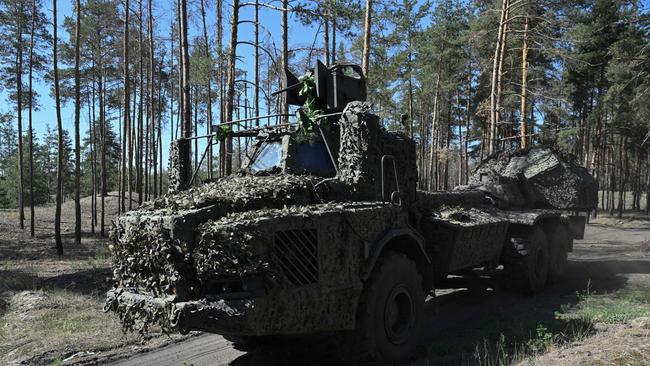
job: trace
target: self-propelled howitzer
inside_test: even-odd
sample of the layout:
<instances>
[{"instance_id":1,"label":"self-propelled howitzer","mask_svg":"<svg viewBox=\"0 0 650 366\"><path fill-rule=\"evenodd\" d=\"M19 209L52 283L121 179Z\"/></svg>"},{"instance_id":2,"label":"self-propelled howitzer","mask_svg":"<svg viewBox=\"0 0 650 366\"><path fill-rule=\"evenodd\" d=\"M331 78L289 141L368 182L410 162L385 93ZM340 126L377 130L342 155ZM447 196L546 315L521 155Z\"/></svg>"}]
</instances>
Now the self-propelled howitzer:
<instances>
[{"instance_id":1,"label":"self-propelled howitzer","mask_svg":"<svg viewBox=\"0 0 650 366\"><path fill-rule=\"evenodd\" d=\"M480 267L489 270L503 264L505 275L524 292L537 292L562 275L574 239L583 237L584 217L566 214L595 208L597 185L586 170L555 150L542 147L491 156L478 167L468 186L449 192L418 191L415 143L401 134L386 131L365 100L365 79L357 65L337 65L327 69L321 64L303 80L287 78L299 87L288 88L288 101L303 106L297 117L301 123L230 133L253 139L238 173L188 188L190 160L175 153L185 148L172 148L172 181L175 191L114 219L112 233L114 274L117 284L107 295L105 310L116 311L126 329L144 332L154 324L169 332L197 330L221 334L243 348L262 343L271 336L331 333L353 363L400 364L415 356L425 297L446 275ZM302 86L313 82L313 90Z\"/></svg>"}]
</instances>

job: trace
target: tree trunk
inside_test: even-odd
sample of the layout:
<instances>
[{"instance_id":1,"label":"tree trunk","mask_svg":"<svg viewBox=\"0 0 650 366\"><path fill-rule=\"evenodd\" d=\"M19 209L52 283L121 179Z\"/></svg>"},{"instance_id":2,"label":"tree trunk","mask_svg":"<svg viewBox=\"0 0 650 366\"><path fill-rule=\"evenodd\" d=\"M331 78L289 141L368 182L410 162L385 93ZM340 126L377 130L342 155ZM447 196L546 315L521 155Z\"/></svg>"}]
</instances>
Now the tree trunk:
<instances>
[{"instance_id":1,"label":"tree trunk","mask_svg":"<svg viewBox=\"0 0 650 366\"><path fill-rule=\"evenodd\" d=\"M329 27L329 15L328 2L324 2L328 5L324 5L323 24L324 31L323 40L324 51L325 65L329 67L330 63L330 57L329 34L330 34Z\"/></svg>"},{"instance_id":2,"label":"tree trunk","mask_svg":"<svg viewBox=\"0 0 650 366\"><path fill-rule=\"evenodd\" d=\"M435 153L436 145L436 134L437 122L439 103L439 95L440 77L439 73L436 79L433 111L433 115L431 127L431 134L429 170L428 189L429 190L435 189L434 178L434 168L437 169L434 157Z\"/></svg>"},{"instance_id":3,"label":"tree trunk","mask_svg":"<svg viewBox=\"0 0 650 366\"><path fill-rule=\"evenodd\" d=\"M527 84L528 60L528 52L527 39L529 23L528 22L528 18L526 18L525 21L523 37L522 56L522 74L521 97L521 103L520 126L521 131L520 146L523 149L527 148L527 141L528 136L526 120Z\"/></svg>"},{"instance_id":4,"label":"tree trunk","mask_svg":"<svg viewBox=\"0 0 650 366\"><path fill-rule=\"evenodd\" d=\"M191 115L190 90L190 71L189 56L188 33L187 0L180 0L181 37L182 61L182 69L183 77L182 81L183 89L183 137L187 138L191 136ZM191 149L188 143L187 151L184 154L188 160L187 169L185 176L190 176L191 168L191 164L189 164L191 153Z\"/></svg>"},{"instance_id":5,"label":"tree trunk","mask_svg":"<svg viewBox=\"0 0 650 366\"><path fill-rule=\"evenodd\" d=\"M336 46L337 48L336 41L337 25L336 20L337 22L336 16L337 18L336 9L336 0L333 0L333 9L332 7L333 12L330 16L331 22L331 34L332 38L331 47L331 64L336 64L336 58L337 60L336 51L337 53Z\"/></svg>"},{"instance_id":6,"label":"tree trunk","mask_svg":"<svg viewBox=\"0 0 650 366\"><path fill-rule=\"evenodd\" d=\"M223 68L223 47L222 43L223 31L223 18L222 9L223 7L222 0L217 0L217 67L219 95L219 123L224 122L224 97ZM223 176L225 171L225 146L223 141L219 141L219 176Z\"/></svg>"},{"instance_id":7,"label":"tree trunk","mask_svg":"<svg viewBox=\"0 0 650 366\"><path fill-rule=\"evenodd\" d=\"M490 115L489 146L488 150L490 155L496 151L498 139L497 134L498 113L497 92L497 86L499 74L500 57L502 53L501 50L504 45L504 38L509 0L502 0L502 6L497 41L494 54L491 83L490 104L491 102Z\"/></svg>"},{"instance_id":8,"label":"tree trunk","mask_svg":"<svg viewBox=\"0 0 650 366\"><path fill-rule=\"evenodd\" d=\"M155 75L154 52L153 16L152 7L152 0L148 0L148 26L149 40L150 82L149 86L150 120L151 131L150 135L151 139L151 145L153 172L153 197L157 198L157 186L156 182L157 176L156 141L155 126L155 108L154 101L155 103L154 92Z\"/></svg>"},{"instance_id":9,"label":"tree trunk","mask_svg":"<svg viewBox=\"0 0 650 366\"><path fill-rule=\"evenodd\" d=\"M126 142L129 131L128 127L130 119L130 98L129 89L130 85L129 76L129 46L128 42L129 38L129 0L125 0L125 6L124 11L125 13L123 43L123 79L124 91L123 106L124 110L122 131L122 159L121 168L122 174L120 191L121 195L119 204L121 212L125 212L125 202L126 182L125 178L126 168Z\"/></svg>"},{"instance_id":10,"label":"tree trunk","mask_svg":"<svg viewBox=\"0 0 650 366\"><path fill-rule=\"evenodd\" d=\"M284 70L288 69L289 61L288 38L288 0L282 0L282 22L281 26L282 30L282 71L284 74ZM288 106L287 102L286 93L282 93L282 109L282 113L286 115L288 112ZM283 88L286 88L288 85L286 78L287 77L283 77ZM283 123L288 123L288 116L282 116Z\"/></svg>"},{"instance_id":11,"label":"tree trunk","mask_svg":"<svg viewBox=\"0 0 650 366\"><path fill-rule=\"evenodd\" d=\"M469 134L471 122L471 109L472 87L472 72L471 61L468 66L467 90L466 113L466 129L465 133L466 135L463 150L464 148L464 179L463 184L467 184L469 179L469 159L468 155L469 139Z\"/></svg>"},{"instance_id":12,"label":"tree trunk","mask_svg":"<svg viewBox=\"0 0 650 366\"><path fill-rule=\"evenodd\" d=\"M228 58L227 81L226 108L226 121L232 121L233 117L233 111L235 79L236 48L237 44L239 15L239 0L233 0L233 7L231 19L231 33L229 54ZM226 137L226 159L225 174L228 175L232 173L232 152L233 146L232 141L232 137ZM284 10L283 12L283 22L286 21ZM283 7L285 4L287 0L283 0ZM283 32L283 46L284 44L284 34Z\"/></svg>"},{"instance_id":13,"label":"tree trunk","mask_svg":"<svg viewBox=\"0 0 650 366\"><path fill-rule=\"evenodd\" d=\"M61 222L62 191L63 189L63 158L62 153L64 149L63 145L63 132L60 103L60 93L58 67L58 42L57 29L58 25L57 18L57 0L52 0L53 6L53 65L54 79L55 101L57 124L57 173L56 196L56 203L54 229L55 235L55 243L58 256L63 254L63 249L61 237L61 230L60 226Z\"/></svg>"},{"instance_id":14,"label":"tree trunk","mask_svg":"<svg viewBox=\"0 0 650 366\"><path fill-rule=\"evenodd\" d=\"M76 17L75 40L75 123L75 188L75 243L80 246L81 242L81 218L80 195L80 86L81 82L80 77L80 49L81 5L80 0L76 0Z\"/></svg>"},{"instance_id":15,"label":"tree trunk","mask_svg":"<svg viewBox=\"0 0 650 366\"><path fill-rule=\"evenodd\" d=\"M646 157L646 163L645 167L646 171L645 197L645 213L646 215L650 215L650 153L648 153Z\"/></svg>"},{"instance_id":16,"label":"tree trunk","mask_svg":"<svg viewBox=\"0 0 650 366\"><path fill-rule=\"evenodd\" d=\"M139 39L138 45L139 51L139 87L140 93L138 109L138 135L137 139L138 143L137 174L136 182L138 197L138 204L141 205L143 201L143 159L147 159L143 155L144 151L143 146L143 123L144 121L143 116L144 106L143 104L145 92L144 90L145 86L144 81L144 55L143 44L144 40L143 34L144 30L143 23L143 17L142 0L139 0L139 31L138 35ZM172 54L173 52L173 44L172 46Z\"/></svg>"},{"instance_id":17,"label":"tree trunk","mask_svg":"<svg viewBox=\"0 0 650 366\"><path fill-rule=\"evenodd\" d=\"M211 86L212 64L211 62L210 64L208 76L206 80L207 96L207 113L206 134L211 134L212 118L212 97ZM205 0L200 0L203 29L204 46L206 57L210 55L209 43L206 24L205 4ZM207 156L207 168L206 170L208 179L212 177L212 145L210 139L207 148L208 151ZM256 7L256 15L257 13L257 5ZM256 55L258 55L256 47ZM256 74L258 72L256 68Z\"/></svg>"},{"instance_id":18,"label":"tree trunk","mask_svg":"<svg viewBox=\"0 0 650 366\"><path fill-rule=\"evenodd\" d=\"M34 41L35 21L36 5L35 0L32 0L30 40L29 59L29 109L28 124L29 134L28 132L29 140L29 166L30 172L29 181L30 203L30 233L31 237L35 237L35 229L34 222L35 218L34 205L33 173L34 169L33 160L33 151L34 147L33 142L32 114L33 110L33 59Z\"/></svg>"},{"instance_id":19,"label":"tree trunk","mask_svg":"<svg viewBox=\"0 0 650 366\"><path fill-rule=\"evenodd\" d=\"M20 228L24 230L24 163L23 153L22 112L23 108L22 101L22 92L23 56L23 31L22 16L24 13L23 2L20 2L20 6L18 20L17 35L16 33L17 45L16 74L17 85L16 83L17 97L17 123L18 131L19 171L18 194L18 201Z\"/></svg>"},{"instance_id":20,"label":"tree trunk","mask_svg":"<svg viewBox=\"0 0 650 366\"><path fill-rule=\"evenodd\" d=\"M255 70L254 81L255 85L254 90L254 102L255 116L258 117L260 116L259 98L260 80L260 65L259 42L259 1L257 0L255 2L255 51ZM259 128L259 120L257 118L255 126Z\"/></svg>"},{"instance_id":21,"label":"tree trunk","mask_svg":"<svg viewBox=\"0 0 650 366\"><path fill-rule=\"evenodd\" d=\"M412 71L412 55L410 50L408 56L408 61L407 59L408 65L408 110L407 133L410 139L413 139L413 94ZM409 35L409 37L409 47L411 40Z\"/></svg>"},{"instance_id":22,"label":"tree trunk","mask_svg":"<svg viewBox=\"0 0 650 366\"><path fill-rule=\"evenodd\" d=\"M369 62L370 44L371 32L372 10L372 0L366 0L366 6L364 26L364 37L363 41L362 62L362 70L367 79L368 74Z\"/></svg>"}]
</instances>

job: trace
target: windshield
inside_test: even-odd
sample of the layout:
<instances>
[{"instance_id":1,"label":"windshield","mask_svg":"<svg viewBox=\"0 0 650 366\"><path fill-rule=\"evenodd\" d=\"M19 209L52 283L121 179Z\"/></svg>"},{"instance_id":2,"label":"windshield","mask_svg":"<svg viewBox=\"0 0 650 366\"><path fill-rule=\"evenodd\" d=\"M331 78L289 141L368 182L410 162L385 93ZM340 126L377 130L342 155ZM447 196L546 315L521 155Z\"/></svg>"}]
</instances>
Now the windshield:
<instances>
[{"instance_id":1,"label":"windshield","mask_svg":"<svg viewBox=\"0 0 650 366\"><path fill-rule=\"evenodd\" d=\"M335 175L336 171L327 150L326 145L322 142L299 142L294 140L290 141L289 156L285 158L282 140L263 141L254 149L249 162L246 167L252 174L261 173L276 173L285 168L290 172L301 174L306 173L319 176L331 177Z\"/></svg>"},{"instance_id":2,"label":"windshield","mask_svg":"<svg viewBox=\"0 0 650 366\"><path fill-rule=\"evenodd\" d=\"M264 142L255 152L255 154L249 164L248 168L254 173L272 170L273 168L280 167L282 156L282 144L280 140L275 141Z\"/></svg>"}]
</instances>

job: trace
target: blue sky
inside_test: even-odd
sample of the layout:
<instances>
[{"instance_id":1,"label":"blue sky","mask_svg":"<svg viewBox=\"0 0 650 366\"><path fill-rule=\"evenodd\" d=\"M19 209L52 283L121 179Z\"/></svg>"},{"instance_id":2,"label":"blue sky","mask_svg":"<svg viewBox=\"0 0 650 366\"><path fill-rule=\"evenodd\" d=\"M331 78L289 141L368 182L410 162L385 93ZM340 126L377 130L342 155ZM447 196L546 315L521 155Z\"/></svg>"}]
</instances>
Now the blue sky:
<instances>
[{"instance_id":1,"label":"blue sky","mask_svg":"<svg viewBox=\"0 0 650 366\"><path fill-rule=\"evenodd\" d=\"M41 95L40 105L41 109L33 113L33 125L37 138L42 139L48 125L51 129L56 129L56 116L53 98L50 94L51 84L39 80L34 83L35 90ZM166 1L154 0L154 25L156 33L167 39L171 17L176 11L175 7L176 1ZM290 15L289 24L290 28L289 37L290 48L312 43L318 27L303 26ZM260 13L260 23L272 34L277 47L281 45L280 13L276 10L261 8ZM61 42L68 40L68 35L62 25L65 17L73 15L73 0L62 0L58 3L58 35ZM240 69L246 70L251 80L253 76L254 48L248 45L238 45L238 53L240 60L237 65ZM195 35L202 34L202 28L198 1L190 1L190 39ZM208 9L206 9L208 36L212 42L216 36L216 12L214 0L208 0ZM74 108L73 103L68 103L62 106L62 115L63 127L69 131L72 138L74 127ZM254 26L250 23L244 23L239 26L239 39L252 41L254 37ZM229 42L229 36L230 1L225 0L223 12L226 18L224 22L224 47ZM6 93L0 92L0 112L4 113L15 110L15 106L9 102ZM163 132L163 164L167 165L169 133L168 125ZM242 8L240 14L240 20L254 20L254 7L247 6ZM88 127L88 114L83 105L81 112L81 119L82 139L86 132ZM45 12L51 19L52 13L52 0L45 0ZM27 113L24 113L23 131L27 131ZM280 6L279 1L273 1L271 5ZM265 33L262 29L259 36L263 39ZM26 74L23 82L28 83ZM130 1L137 4L135 0Z\"/></svg>"}]
</instances>

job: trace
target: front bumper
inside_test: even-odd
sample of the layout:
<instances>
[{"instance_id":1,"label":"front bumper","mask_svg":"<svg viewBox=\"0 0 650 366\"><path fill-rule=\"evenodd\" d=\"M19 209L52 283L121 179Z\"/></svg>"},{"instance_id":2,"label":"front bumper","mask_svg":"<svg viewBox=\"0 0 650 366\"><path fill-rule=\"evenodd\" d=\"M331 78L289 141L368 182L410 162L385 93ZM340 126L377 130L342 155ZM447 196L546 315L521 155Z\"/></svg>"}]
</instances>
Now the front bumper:
<instances>
[{"instance_id":1,"label":"front bumper","mask_svg":"<svg viewBox=\"0 0 650 366\"><path fill-rule=\"evenodd\" d=\"M224 334L253 334L253 328L250 323L255 306L254 299L208 301L204 299L195 301L179 302L175 303L168 299L135 293L123 288L116 288L108 292L104 307L105 312L113 311L117 313L124 327L128 330L146 331L147 327L151 325L160 325L165 332L178 332L185 334L192 330L196 330Z\"/></svg>"},{"instance_id":2,"label":"front bumper","mask_svg":"<svg viewBox=\"0 0 650 366\"><path fill-rule=\"evenodd\" d=\"M113 311L118 315L125 330L145 333L150 326L159 325L165 333L177 332L184 333L194 330L227 335L256 336L284 334L293 335L354 329L356 310L361 289L360 282L359 286L342 288L321 287L317 285L288 289L277 289L264 296L239 298L203 299L181 302L174 302L174 297L164 298L140 294L124 288L109 290L104 308L106 312Z\"/></svg>"}]
</instances>

